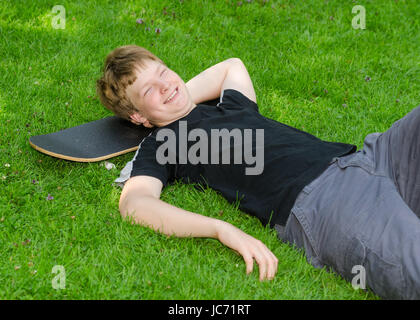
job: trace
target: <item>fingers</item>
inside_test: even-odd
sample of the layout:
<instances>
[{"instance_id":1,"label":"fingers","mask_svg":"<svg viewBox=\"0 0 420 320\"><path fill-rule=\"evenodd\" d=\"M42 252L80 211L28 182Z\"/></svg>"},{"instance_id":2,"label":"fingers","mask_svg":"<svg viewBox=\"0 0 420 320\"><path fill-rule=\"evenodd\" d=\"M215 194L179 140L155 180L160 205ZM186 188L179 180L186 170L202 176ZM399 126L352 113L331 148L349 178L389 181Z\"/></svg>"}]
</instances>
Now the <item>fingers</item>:
<instances>
[{"instance_id":1,"label":"fingers","mask_svg":"<svg viewBox=\"0 0 420 320\"><path fill-rule=\"evenodd\" d=\"M259 241L258 245L260 250L256 253L255 257L258 264L260 273L259 280L262 281L266 279L270 280L274 279L274 277L277 271L277 258L272 253L263 243Z\"/></svg>"},{"instance_id":2,"label":"fingers","mask_svg":"<svg viewBox=\"0 0 420 320\"><path fill-rule=\"evenodd\" d=\"M270 280L274 279L278 269L278 260L276 256L261 242L261 243L264 248L265 257L266 259L268 268L267 269L266 278Z\"/></svg>"},{"instance_id":3,"label":"fingers","mask_svg":"<svg viewBox=\"0 0 420 320\"><path fill-rule=\"evenodd\" d=\"M253 271L253 264L254 258L259 266L259 280L262 281L266 279L270 280L274 279L276 273L278 268L278 260L272 252L260 241L255 239L253 246L249 247L246 253L243 254L244 260L246 264L246 273L249 274Z\"/></svg>"},{"instance_id":4,"label":"fingers","mask_svg":"<svg viewBox=\"0 0 420 320\"><path fill-rule=\"evenodd\" d=\"M253 268L253 257L254 256L250 255L245 256L244 254L244 259L246 266L246 273L248 276L251 272L252 274Z\"/></svg>"},{"instance_id":5,"label":"fingers","mask_svg":"<svg viewBox=\"0 0 420 320\"><path fill-rule=\"evenodd\" d=\"M217 235L218 239L224 244L232 249L242 255L246 264L246 273L248 274L252 273L254 260L255 259L259 267L261 281L267 279L273 279L277 271L278 261L274 254L259 240L256 239L230 224L220 224Z\"/></svg>"}]
</instances>

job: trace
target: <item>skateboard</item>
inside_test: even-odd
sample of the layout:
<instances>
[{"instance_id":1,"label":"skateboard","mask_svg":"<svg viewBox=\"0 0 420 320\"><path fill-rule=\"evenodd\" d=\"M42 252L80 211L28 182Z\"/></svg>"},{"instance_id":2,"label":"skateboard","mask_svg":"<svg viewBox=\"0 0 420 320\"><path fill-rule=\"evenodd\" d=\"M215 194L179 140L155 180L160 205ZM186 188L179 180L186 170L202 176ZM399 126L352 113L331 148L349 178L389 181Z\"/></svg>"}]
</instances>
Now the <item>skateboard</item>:
<instances>
[{"instance_id":1,"label":"skateboard","mask_svg":"<svg viewBox=\"0 0 420 320\"><path fill-rule=\"evenodd\" d=\"M67 160L81 162L95 162L104 160L137 150L140 143L143 139L150 134L153 128L147 128L141 125L137 125L116 116L110 116L108 117L56 132L42 135L33 136L29 138L30 145L36 150L47 155ZM220 99L214 99L201 104L216 106Z\"/></svg>"},{"instance_id":2,"label":"skateboard","mask_svg":"<svg viewBox=\"0 0 420 320\"><path fill-rule=\"evenodd\" d=\"M62 159L80 162L93 162L105 160L114 157L136 150L139 144L143 138L150 134L153 129L135 125L128 121L115 116L110 116L105 118L49 134L33 136L29 139L30 145L36 150L48 155Z\"/></svg>"}]
</instances>

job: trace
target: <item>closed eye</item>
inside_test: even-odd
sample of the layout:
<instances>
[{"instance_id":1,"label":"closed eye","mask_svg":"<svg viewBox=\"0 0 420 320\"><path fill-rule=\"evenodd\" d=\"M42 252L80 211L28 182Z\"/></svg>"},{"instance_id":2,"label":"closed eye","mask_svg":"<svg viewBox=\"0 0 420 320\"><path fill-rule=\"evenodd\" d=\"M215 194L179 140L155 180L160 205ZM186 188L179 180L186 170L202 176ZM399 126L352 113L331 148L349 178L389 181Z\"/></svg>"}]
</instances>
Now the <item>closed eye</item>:
<instances>
[{"instance_id":1,"label":"closed eye","mask_svg":"<svg viewBox=\"0 0 420 320\"><path fill-rule=\"evenodd\" d=\"M160 76L164 75L162 74L165 73L167 70L166 69L162 71L160 75ZM144 94L145 95L151 90L151 86Z\"/></svg>"}]
</instances>

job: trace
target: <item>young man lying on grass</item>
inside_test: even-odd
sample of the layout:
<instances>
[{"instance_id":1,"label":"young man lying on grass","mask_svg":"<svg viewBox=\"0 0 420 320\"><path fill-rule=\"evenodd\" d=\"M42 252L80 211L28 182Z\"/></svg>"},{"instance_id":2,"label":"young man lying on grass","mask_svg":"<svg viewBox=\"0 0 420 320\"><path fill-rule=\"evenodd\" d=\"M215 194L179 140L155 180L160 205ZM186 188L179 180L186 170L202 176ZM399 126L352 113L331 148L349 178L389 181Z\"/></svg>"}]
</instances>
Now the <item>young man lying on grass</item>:
<instances>
[{"instance_id":1,"label":"young man lying on grass","mask_svg":"<svg viewBox=\"0 0 420 320\"><path fill-rule=\"evenodd\" d=\"M97 81L98 93L103 104L117 115L139 125L156 128L141 143L132 161L127 164L116 181L124 184L120 199L119 208L123 217L131 216L138 223L168 235L183 237L213 237L243 256L248 274L252 271L254 258L258 264L260 280L275 278L279 261L263 243L228 223L181 209L161 201L160 196L163 187L176 179L192 183L204 184L218 191L230 202L240 199L240 209L255 216L264 224L276 229L279 239L304 250L308 261L315 267L328 267L350 281L354 277L353 268L363 266L368 287L383 298L410 299L420 298L420 107L413 110L384 133L374 133L366 136L363 149L358 151L354 145L322 141L314 136L265 117L259 113L253 86L244 64L237 58L228 59L207 69L186 83L153 54L139 46L124 46L114 50L106 58L103 77ZM221 101L215 106L200 104L219 97ZM256 159L254 168L250 167L248 159ZM215 130L220 134L214 142ZM162 158L169 160L163 165Z\"/></svg>"}]
</instances>

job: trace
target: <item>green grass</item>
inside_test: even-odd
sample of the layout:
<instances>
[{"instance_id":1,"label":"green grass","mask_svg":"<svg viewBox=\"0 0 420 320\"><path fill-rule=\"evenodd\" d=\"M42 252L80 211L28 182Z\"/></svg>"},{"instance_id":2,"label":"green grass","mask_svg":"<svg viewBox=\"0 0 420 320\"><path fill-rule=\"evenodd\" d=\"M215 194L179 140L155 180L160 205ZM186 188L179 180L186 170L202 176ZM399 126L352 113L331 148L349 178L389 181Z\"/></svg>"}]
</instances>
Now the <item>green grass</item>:
<instances>
[{"instance_id":1,"label":"green grass","mask_svg":"<svg viewBox=\"0 0 420 320\"><path fill-rule=\"evenodd\" d=\"M117 168L109 171L99 163L75 163L48 157L33 150L27 141L31 135L44 134L111 115L100 104L95 93L95 81L98 77L106 54L119 45L134 44L146 47L162 59L186 81L211 65L231 57L238 57L245 63L253 80L261 114L306 131L326 140L352 143L362 147L363 139L368 133L386 130L391 124L420 103L419 31L420 7L419 1L365 1L358 3L350 1L243 1L242 6L236 1L59 1L66 9L66 29L53 29L51 25L53 1L4 1L0 2L0 256L0 299L378 299L372 292L358 291L334 273L316 269L307 263L302 253L279 242L274 231L263 227L256 218L243 213L212 190L199 192L189 185L172 185L163 190L162 199L185 209L225 220L263 241L279 259L279 271L273 282L258 282L258 267L247 277L243 259L214 239L168 238L149 229L122 221L118 211L119 189L111 184L133 153L111 159ZM351 28L352 8L356 3L366 7L366 31ZM52 267L63 264L66 271L66 289L52 289ZM143 18L145 25L136 24L137 18Z\"/></svg>"}]
</instances>

